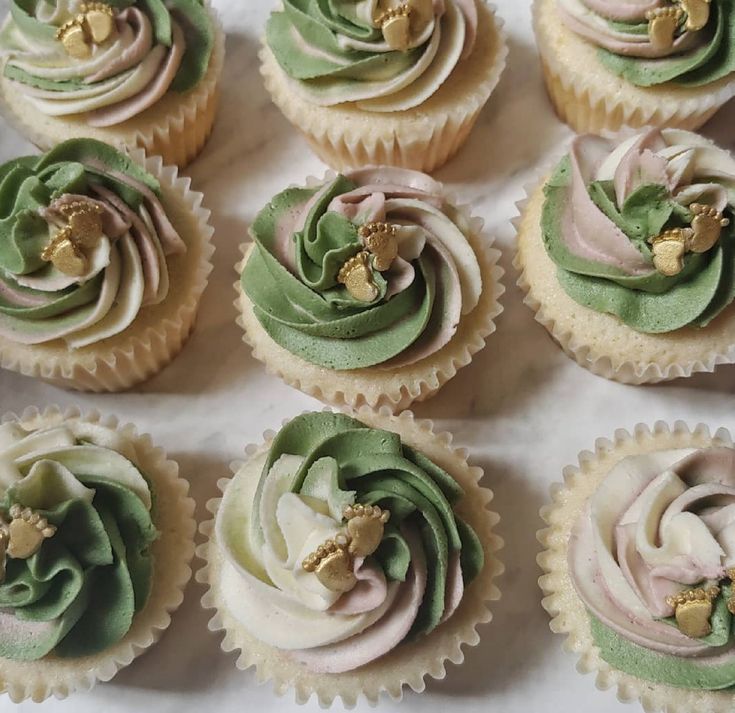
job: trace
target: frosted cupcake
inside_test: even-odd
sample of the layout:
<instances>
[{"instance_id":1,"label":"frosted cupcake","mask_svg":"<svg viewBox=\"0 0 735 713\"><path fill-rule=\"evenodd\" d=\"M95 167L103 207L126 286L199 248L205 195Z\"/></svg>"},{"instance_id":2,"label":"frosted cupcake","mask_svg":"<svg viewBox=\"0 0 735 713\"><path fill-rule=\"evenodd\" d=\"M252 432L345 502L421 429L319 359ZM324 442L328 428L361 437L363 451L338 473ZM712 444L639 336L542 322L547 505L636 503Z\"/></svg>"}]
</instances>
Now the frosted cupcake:
<instances>
[{"instance_id":1,"label":"frosted cupcake","mask_svg":"<svg viewBox=\"0 0 735 713\"><path fill-rule=\"evenodd\" d=\"M194 324L198 304L211 268L211 229L207 223L209 214L200 207L201 195L189 191L189 180L179 179L175 168L162 167L160 158L146 159L139 149L133 159L105 144L88 139L70 140L39 156L22 157L0 166L0 342L0 366L67 387L95 391L117 391L132 386L159 371L180 351Z\"/></svg>"},{"instance_id":2,"label":"frosted cupcake","mask_svg":"<svg viewBox=\"0 0 735 713\"><path fill-rule=\"evenodd\" d=\"M735 551L731 534L735 526L732 500L735 493L735 451L729 434L721 429L713 438L703 425L691 432L680 422L672 428L658 423L653 431L638 425L633 436L618 430L613 443L601 438L594 453L581 453L579 466L565 470L565 485L554 491L554 502L541 512L549 527L538 535L545 548L538 561L546 573L540 580L554 632L567 634L580 658L581 672L596 672L599 688L617 687L621 701L640 700L646 710L688 711L703 710L720 713L731 711L735 676L732 618L735 607Z\"/></svg>"},{"instance_id":3,"label":"frosted cupcake","mask_svg":"<svg viewBox=\"0 0 735 713\"><path fill-rule=\"evenodd\" d=\"M0 31L0 108L8 120L31 141L44 150L70 138L92 138L121 146L142 148L150 155L161 155L165 163L184 167L201 151L211 132L215 116L218 83L224 60L224 37L213 11L203 0L175 0L169 3L126 0L103 2L82 2L78 0L23 1L10 0L10 13Z\"/></svg>"},{"instance_id":4,"label":"frosted cupcake","mask_svg":"<svg viewBox=\"0 0 735 713\"><path fill-rule=\"evenodd\" d=\"M729 153L698 135L678 130L649 130L621 142L586 136L575 138L568 153L545 183L532 191L519 219L516 265L522 273L519 282L535 315L572 358L597 374L628 383L655 382L712 370L717 364L735 362L734 253L735 162Z\"/></svg>"},{"instance_id":5,"label":"frosted cupcake","mask_svg":"<svg viewBox=\"0 0 735 713\"><path fill-rule=\"evenodd\" d=\"M246 247L237 303L241 313L240 321L255 357L292 386L330 403L388 405L396 411L433 394L482 348L501 309L497 300L503 289L499 282L502 272L496 264L499 253L486 247L490 242L480 234L482 223L449 201L442 186L424 174L397 168L370 168L328 178L304 188L291 188L277 195L258 215L250 230L255 244Z\"/></svg>"},{"instance_id":6,"label":"frosted cupcake","mask_svg":"<svg viewBox=\"0 0 735 713\"><path fill-rule=\"evenodd\" d=\"M98 679L107 680L158 640L183 598L182 589L189 579L195 527L193 501L187 497L188 484L178 477L178 467L129 425L119 427L114 419L101 420L97 413L84 418L75 410L49 409L42 413L30 409L20 417L5 417L0 428L0 455L3 465L0 507L0 687L16 702L29 698L38 701L91 688Z\"/></svg>"},{"instance_id":7,"label":"frosted cupcake","mask_svg":"<svg viewBox=\"0 0 735 713\"><path fill-rule=\"evenodd\" d=\"M534 25L545 77L550 96L559 116L579 132L617 131L623 125L635 127L652 126L697 129L735 94L735 52L732 41L735 24L735 11L730 0L635 0L631 3L612 0L534 0Z\"/></svg>"},{"instance_id":8,"label":"frosted cupcake","mask_svg":"<svg viewBox=\"0 0 735 713\"><path fill-rule=\"evenodd\" d=\"M427 422L418 425L407 411L398 418L363 410L359 420L337 413L307 413L286 424L278 434L266 434L266 444L248 449L248 462L233 467L234 477L223 486L224 498L209 504L216 519L201 528L210 539L198 552L208 563L197 577L210 586L202 604L218 610L209 627L225 630L224 650L241 649L238 668L255 667L259 680L272 679L279 695L293 687L300 704L314 694L323 706L340 696L349 708L362 695L375 704L383 691L398 699L404 685L423 691L425 675L443 678L445 661L462 662L461 646L478 644L477 624L491 620L486 601L500 596L491 581L502 570L493 553L502 544L491 531L498 518L485 509L493 494L477 485L482 473L449 447L449 435L436 436Z\"/></svg>"},{"instance_id":9,"label":"frosted cupcake","mask_svg":"<svg viewBox=\"0 0 735 713\"><path fill-rule=\"evenodd\" d=\"M301 130L322 161L339 170L373 164L393 165L431 172L451 158L465 141L480 112L498 82L505 65L507 50L500 22L484 0L348 0L331 3L284 1L283 8L270 15L261 57L266 86L274 101L291 123Z\"/></svg>"}]
</instances>

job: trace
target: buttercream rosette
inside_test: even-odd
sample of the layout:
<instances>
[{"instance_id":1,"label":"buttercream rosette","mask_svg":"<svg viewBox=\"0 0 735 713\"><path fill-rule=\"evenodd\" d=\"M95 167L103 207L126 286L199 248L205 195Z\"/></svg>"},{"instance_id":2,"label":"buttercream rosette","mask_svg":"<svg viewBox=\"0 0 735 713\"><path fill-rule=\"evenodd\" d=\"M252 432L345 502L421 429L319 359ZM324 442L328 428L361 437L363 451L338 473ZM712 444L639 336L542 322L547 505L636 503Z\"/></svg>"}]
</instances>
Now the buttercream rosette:
<instances>
[{"instance_id":1,"label":"buttercream rosette","mask_svg":"<svg viewBox=\"0 0 735 713\"><path fill-rule=\"evenodd\" d=\"M718 713L730 710L735 679L735 649L732 632L733 586L732 498L735 491L735 449L728 433L723 428L713 436L701 424L691 431L680 421L673 428L658 422L652 431L639 424L632 435L618 430L613 442L601 438L594 452L580 453L579 466L565 469L565 484L552 490L553 503L541 511L548 528L538 534L544 549L538 560L546 574L539 579L554 631L569 635L583 672L596 671L599 688L617 687L621 700L640 700L646 710L675 712L702 709Z\"/></svg>"},{"instance_id":2,"label":"buttercream rosette","mask_svg":"<svg viewBox=\"0 0 735 713\"><path fill-rule=\"evenodd\" d=\"M156 641L170 623L170 614L183 601L182 589L192 574L188 564L193 556L194 502L187 497L188 485L178 475L177 466L130 426L118 426L116 419L102 419L96 412L84 417L75 408L63 412L53 407L43 412L28 410L21 416L5 416L0 427L0 664L0 688L16 702L29 698L39 702L53 695L62 698L77 690L89 690L97 680L107 680Z\"/></svg>"},{"instance_id":3,"label":"buttercream rosette","mask_svg":"<svg viewBox=\"0 0 735 713\"><path fill-rule=\"evenodd\" d=\"M0 55L1 61L0 104L9 120L37 146L46 149L65 139L86 137L145 149L148 154L161 155L167 164L186 165L199 153L211 132L216 106L216 87L222 67L224 52L222 32L210 6L201 0L110 0L103 2L75 0L10 0L10 14L0 30Z\"/></svg>"},{"instance_id":4,"label":"buttercream rosette","mask_svg":"<svg viewBox=\"0 0 735 713\"><path fill-rule=\"evenodd\" d=\"M507 50L501 24L483 0L344 0L327 4L312 0L285 0L281 9L273 13L268 21L261 58L266 85L276 105L305 135L318 155L337 170L383 163L431 172L446 162L462 145L496 85L505 65Z\"/></svg>"},{"instance_id":5,"label":"buttercream rosette","mask_svg":"<svg viewBox=\"0 0 735 713\"><path fill-rule=\"evenodd\" d=\"M501 543L491 530L498 518L485 509L492 495L477 485L481 471L472 468L425 424L416 424L408 411L397 417L365 411L357 414L362 420L334 412L307 413L291 421L259 447L248 449L248 462L233 466L234 478L222 483L223 499L209 504L216 519L202 527L209 540L198 553L208 564L197 576L210 587L203 606L218 610L209 627L225 630L224 650L241 649L239 668L256 667L260 679L273 679L279 694L293 686L301 703L314 694L324 706L339 696L350 707L362 694L374 704L383 691L400 698L403 684L422 691L426 674L443 678L445 660L462 661L461 645L477 643L476 625L490 620L486 601L498 596L491 579L502 569L494 555Z\"/></svg>"},{"instance_id":6,"label":"buttercream rosette","mask_svg":"<svg viewBox=\"0 0 735 713\"><path fill-rule=\"evenodd\" d=\"M735 7L731 0L638 0L622 3L611 0L534 0L534 25L548 90L558 114L578 132L616 131L622 127L663 126L696 130L735 94Z\"/></svg>"},{"instance_id":7,"label":"buttercream rosette","mask_svg":"<svg viewBox=\"0 0 735 713\"><path fill-rule=\"evenodd\" d=\"M651 129L622 140L582 136L572 142L570 150L542 185L533 188L518 223L518 251L515 264L522 272L519 283L537 317L570 356L594 372L623 382L638 383L660 381L712 370L719 363L730 363L735 357L735 327L733 267L735 184L735 162L729 153L690 131Z\"/></svg>"},{"instance_id":8,"label":"buttercream rosette","mask_svg":"<svg viewBox=\"0 0 735 713\"><path fill-rule=\"evenodd\" d=\"M496 298L502 293L497 251L487 249L480 234L482 224L451 203L441 185L424 174L404 169L380 167L357 170L279 193L259 214L250 229L254 244L246 248L238 285L240 320L255 356L292 386L332 403L387 405L398 410L435 392L484 345L485 337L494 331L493 319L501 310Z\"/></svg>"},{"instance_id":9,"label":"buttercream rosette","mask_svg":"<svg viewBox=\"0 0 735 713\"><path fill-rule=\"evenodd\" d=\"M47 153L13 160L0 167L0 358L3 367L50 380L65 386L85 390L122 390L152 375L176 355L191 330L209 269L211 229L206 225L207 213L199 208L201 196L188 192L188 182L177 179L175 169L162 168L159 160L146 160L143 165L106 144L87 139L66 141Z\"/></svg>"}]
</instances>

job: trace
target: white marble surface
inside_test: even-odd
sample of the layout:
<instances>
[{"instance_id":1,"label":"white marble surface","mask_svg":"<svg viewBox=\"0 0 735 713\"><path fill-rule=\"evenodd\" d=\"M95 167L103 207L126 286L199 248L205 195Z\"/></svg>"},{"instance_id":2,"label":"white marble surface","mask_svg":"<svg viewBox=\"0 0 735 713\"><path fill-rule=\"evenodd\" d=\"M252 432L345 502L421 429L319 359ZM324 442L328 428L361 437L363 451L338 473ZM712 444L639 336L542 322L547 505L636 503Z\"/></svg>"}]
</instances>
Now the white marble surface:
<instances>
[{"instance_id":1,"label":"white marble surface","mask_svg":"<svg viewBox=\"0 0 735 713\"><path fill-rule=\"evenodd\" d=\"M502 247L507 292L503 299L505 310L485 351L436 397L415 411L455 434L456 442L469 448L473 461L486 469L484 484L495 491L507 571L500 581L504 599L495 604L495 620L483 629L480 647L469 650L462 668L451 666L445 681L431 682L422 697L409 692L401 704L383 703L382 710L470 712L492 710L510 713L573 710L600 713L622 709L612 692L597 692L592 677L576 674L573 657L561 651L561 638L551 634L539 600L536 531L540 525L538 511L562 468L597 439L639 422L680 419L735 429L735 367L658 387L629 387L601 380L566 358L522 303L511 262L512 232L509 223L524 185L571 134L555 117L544 94L530 23L529 0L495 0L511 34L509 67L464 150L437 175L474 206ZM73 404L115 414L147 431L178 461L198 503L198 517L205 517L204 503L217 492L215 484L247 444L284 419L319 404L266 375L242 343L233 305L234 264L249 221L268 198L285 186L325 169L269 101L256 68L258 37L272 0L215 0L228 32L227 60L220 113L213 139L190 171L195 188L204 192L216 231L215 269L203 301L197 330L179 358L159 376L128 394L91 396L68 392L6 372L0 374L1 411L21 410L28 405ZM283 711L295 708L290 698L277 699L267 687L257 686L252 675L235 670L233 656L220 652L219 637L206 630L208 615L199 608L201 586L192 584L170 629L159 644L109 683L64 702L47 702L42 708L53 713L111 713L145 709L150 713L181 711ZM0 120L0 161L34 150ZM722 142L734 146L732 106L722 111L704 132ZM0 713L15 707L0 697ZM0 14L4 15L8 0L0 0ZM28 702L20 710L38 710Z\"/></svg>"}]
</instances>

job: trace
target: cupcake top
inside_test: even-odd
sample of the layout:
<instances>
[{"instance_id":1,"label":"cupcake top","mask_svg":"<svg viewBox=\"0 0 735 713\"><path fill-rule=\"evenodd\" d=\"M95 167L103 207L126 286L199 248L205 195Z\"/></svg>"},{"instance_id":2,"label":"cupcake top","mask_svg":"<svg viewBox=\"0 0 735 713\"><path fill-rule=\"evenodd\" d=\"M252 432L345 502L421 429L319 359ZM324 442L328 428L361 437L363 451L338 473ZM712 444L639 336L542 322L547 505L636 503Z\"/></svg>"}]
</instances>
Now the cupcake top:
<instances>
[{"instance_id":1,"label":"cupcake top","mask_svg":"<svg viewBox=\"0 0 735 713\"><path fill-rule=\"evenodd\" d=\"M207 71L214 40L212 21L202 0L109 0L105 2L83 2L79 0L10 0L11 13L0 33L0 55L5 55L4 76L15 83L30 103L41 113L50 116L83 115L88 125L95 127L115 126L140 114L155 104L169 91L183 93L197 86Z\"/></svg>"},{"instance_id":2,"label":"cupcake top","mask_svg":"<svg viewBox=\"0 0 735 713\"><path fill-rule=\"evenodd\" d=\"M369 168L338 176L310 188L291 188L277 195L258 215L250 231L256 244L242 272L242 287L253 304L257 318L273 340L293 354L318 365L337 370L377 366L391 369L418 361L438 351L453 337L462 316L475 309L482 291L482 280L476 255L468 241L471 231L466 215L447 202L441 185L422 173L396 168Z\"/></svg>"},{"instance_id":3,"label":"cupcake top","mask_svg":"<svg viewBox=\"0 0 735 713\"><path fill-rule=\"evenodd\" d=\"M64 142L45 154L16 159L0 166L0 336L17 343L35 345L63 339L70 348L82 348L123 332L146 306L163 302L169 291L168 257L184 252L187 248L168 218L160 200L161 189L157 180L132 160L106 144L85 138Z\"/></svg>"},{"instance_id":4,"label":"cupcake top","mask_svg":"<svg viewBox=\"0 0 735 713\"><path fill-rule=\"evenodd\" d=\"M735 71L735 5L729 0L594 0L557 0L563 21L573 31L600 48L599 56L603 64L616 74L636 85L646 87L672 81L689 86L700 86L719 80Z\"/></svg>"},{"instance_id":5,"label":"cupcake top","mask_svg":"<svg viewBox=\"0 0 735 713\"><path fill-rule=\"evenodd\" d=\"M543 238L548 254L557 266L558 279L565 292L578 303L597 311L613 314L638 332L665 333L690 325L704 328L735 298L735 236L733 220L735 201L735 162L729 153L694 133L676 130L650 130L619 143L594 136L578 136L546 185L542 224Z\"/></svg>"},{"instance_id":6,"label":"cupcake top","mask_svg":"<svg viewBox=\"0 0 735 713\"><path fill-rule=\"evenodd\" d=\"M129 631L134 615L145 606L150 592L153 561L148 548L158 536L151 517L153 495L148 482L135 464L135 448L112 429L93 424L71 421L59 426L28 431L13 422L0 425L0 657L18 660L37 660L49 654L64 658L88 656L104 650L121 640Z\"/></svg>"},{"instance_id":7,"label":"cupcake top","mask_svg":"<svg viewBox=\"0 0 735 713\"><path fill-rule=\"evenodd\" d=\"M266 42L283 70L293 81L293 89L312 103L325 106L354 102L362 110L380 112L402 111L418 106L430 98L447 79L459 62L471 53L475 43L478 20L476 0L336 0L328 3L317 0L283 0L283 10L272 13L267 25Z\"/></svg>"},{"instance_id":8,"label":"cupcake top","mask_svg":"<svg viewBox=\"0 0 735 713\"><path fill-rule=\"evenodd\" d=\"M735 597L735 450L728 447L664 451L627 457L613 467L590 498L571 534L568 556L572 581L591 617L593 637L603 659L619 669L648 680L691 689L720 689L735 686L735 639L733 624Z\"/></svg>"},{"instance_id":9,"label":"cupcake top","mask_svg":"<svg viewBox=\"0 0 735 713\"><path fill-rule=\"evenodd\" d=\"M310 413L294 419L277 434L268 451L241 468L227 488L216 518L217 540L225 558L220 585L227 608L252 635L319 673L338 673L359 668L389 653L403 642L429 633L452 615L463 600L465 588L485 566L482 547L474 532L452 509L464 492L452 477L425 456L403 443L397 434L368 427L345 415L330 413Z\"/></svg>"}]
</instances>

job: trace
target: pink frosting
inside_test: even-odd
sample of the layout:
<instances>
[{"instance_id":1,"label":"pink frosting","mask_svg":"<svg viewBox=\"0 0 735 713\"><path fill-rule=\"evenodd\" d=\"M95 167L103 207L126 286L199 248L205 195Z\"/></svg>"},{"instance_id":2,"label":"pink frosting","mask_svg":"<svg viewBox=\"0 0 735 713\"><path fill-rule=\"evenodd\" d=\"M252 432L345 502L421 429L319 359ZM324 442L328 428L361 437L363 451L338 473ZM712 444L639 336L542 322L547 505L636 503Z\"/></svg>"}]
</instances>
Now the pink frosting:
<instances>
[{"instance_id":1,"label":"pink frosting","mask_svg":"<svg viewBox=\"0 0 735 713\"><path fill-rule=\"evenodd\" d=\"M357 558L354 563L354 572L357 579L357 584L352 590L341 596L328 611L333 614L351 615L368 612L376 609L384 603L388 592L386 579L382 569L370 561L366 562L364 558Z\"/></svg>"}]
</instances>

